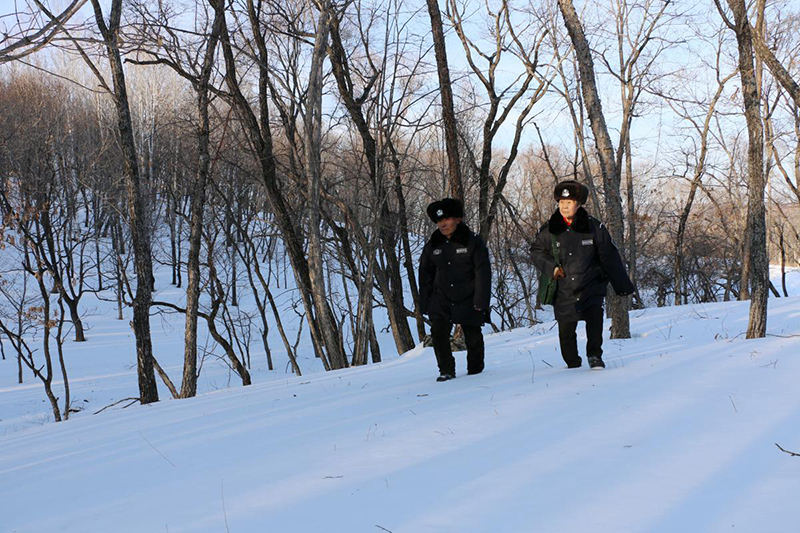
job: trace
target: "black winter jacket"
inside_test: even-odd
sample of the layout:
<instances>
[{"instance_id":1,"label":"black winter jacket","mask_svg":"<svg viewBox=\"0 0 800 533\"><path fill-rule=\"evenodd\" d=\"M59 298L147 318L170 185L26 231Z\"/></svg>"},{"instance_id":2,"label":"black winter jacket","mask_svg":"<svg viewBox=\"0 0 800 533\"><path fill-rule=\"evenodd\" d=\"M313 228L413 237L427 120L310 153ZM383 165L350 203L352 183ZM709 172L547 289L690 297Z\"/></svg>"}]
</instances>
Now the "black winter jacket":
<instances>
[{"instance_id":1,"label":"black winter jacket","mask_svg":"<svg viewBox=\"0 0 800 533\"><path fill-rule=\"evenodd\" d=\"M449 240L437 229L426 244L420 257L419 274L420 304L422 313L449 319L454 323L475 326L488 322L491 284L491 270L488 250L483 240L471 232L465 224L461 222Z\"/></svg>"},{"instance_id":2,"label":"black winter jacket","mask_svg":"<svg viewBox=\"0 0 800 533\"><path fill-rule=\"evenodd\" d=\"M631 294L635 288L628 275L618 250L605 226L596 219L588 215L584 208L580 207L571 226L567 226L562 214L557 210L546 224L541 227L534 240L531 250L534 263L539 270L552 277L557 263L552 255L551 235L556 236L560 263L567 277L558 280L554 309L556 319L560 321L577 321L583 311L593 306L602 304L607 292L607 286L609 281L617 294Z\"/></svg>"}]
</instances>

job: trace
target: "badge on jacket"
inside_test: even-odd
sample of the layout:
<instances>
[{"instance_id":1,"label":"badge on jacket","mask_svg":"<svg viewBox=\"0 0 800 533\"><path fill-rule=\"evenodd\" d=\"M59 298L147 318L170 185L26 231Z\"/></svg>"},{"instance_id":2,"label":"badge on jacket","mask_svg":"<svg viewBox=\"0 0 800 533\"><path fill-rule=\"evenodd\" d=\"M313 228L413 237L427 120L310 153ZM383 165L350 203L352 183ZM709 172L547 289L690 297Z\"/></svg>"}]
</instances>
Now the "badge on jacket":
<instances>
[{"instance_id":1,"label":"badge on jacket","mask_svg":"<svg viewBox=\"0 0 800 533\"><path fill-rule=\"evenodd\" d=\"M457 248L456 251L457 254L464 254L468 252L468 248L464 247L465 248Z\"/></svg>"},{"instance_id":2,"label":"badge on jacket","mask_svg":"<svg viewBox=\"0 0 800 533\"><path fill-rule=\"evenodd\" d=\"M582 245L592 245L593 243L593 239L590 239L586 240L582 240Z\"/></svg>"},{"instance_id":3,"label":"badge on jacket","mask_svg":"<svg viewBox=\"0 0 800 533\"><path fill-rule=\"evenodd\" d=\"M433 255L438 255L442 254L442 249L438 248L433 250Z\"/></svg>"}]
</instances>

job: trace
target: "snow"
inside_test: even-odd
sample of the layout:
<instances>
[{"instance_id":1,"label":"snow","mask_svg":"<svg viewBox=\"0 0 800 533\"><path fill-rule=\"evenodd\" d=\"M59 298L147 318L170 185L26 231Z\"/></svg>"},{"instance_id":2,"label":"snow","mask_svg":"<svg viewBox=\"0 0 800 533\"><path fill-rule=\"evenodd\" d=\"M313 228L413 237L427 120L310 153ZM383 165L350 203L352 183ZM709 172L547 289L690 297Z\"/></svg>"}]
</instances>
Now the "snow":
<instances>
[{"instance_id":1,"label":"snow","mask_svg":"<svg viewBox=\"0 0 800 533\"><path fill-rule=\"evenodd\" d=\"M394 533L518 531L567 532L796 531L799 523L800 459L778 450L775 443L800 454L800 319L800 296L770 299L768 338L745 341L749 302L731 302L631 311L632 339L604 341L607 370L564 369L554 323L486 336L486 370L478 376L466 376L464 352L456 354L459 378L439 384L432 349L420 347L379 364L331 372L314 372L314 358L303 360L305 376L256 368L251 387L241 387L222 365L207 363L197 398L91 413L116 400L136 394L136 378L129 326L101 313L92 317L88 343L67 345L73 395L88 407L65 423L49 423L41 385L27 375L25 385L15 385L16 363L10 359L0 363L0 532L331 532L390 531ZM156 353L172 362L167 371L178 377L181 348L180 320L165 318L156 329ZM789 295L800 293L800 271L790 273Z\"/></svg>"}]
</instances>

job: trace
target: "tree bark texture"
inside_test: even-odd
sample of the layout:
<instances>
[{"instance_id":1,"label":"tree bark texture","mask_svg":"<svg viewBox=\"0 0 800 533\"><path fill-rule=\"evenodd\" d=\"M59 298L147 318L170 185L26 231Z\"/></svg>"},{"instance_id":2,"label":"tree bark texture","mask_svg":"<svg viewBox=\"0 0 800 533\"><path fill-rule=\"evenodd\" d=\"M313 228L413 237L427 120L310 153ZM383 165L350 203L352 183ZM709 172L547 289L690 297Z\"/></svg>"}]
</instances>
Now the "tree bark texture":
<instances>
[{"instance_id":1,"label":"tree bark texture","mask_svg":"<svg viewBox=\"0 0 800 533\"><path fill-rule=\"evenodd\" d=\"M448 161L448 174L451 197L464 200L464 191L462 181L458 144L457 127L454 108L453 96L448 63L446 52L446 47L441 14L437 0L426 0L431 23L432 32L441 96L446 150Z\"/></svg>"},{"instance_id":2,"label":"tree bark texture","mask_svg":"<svg viewBox=\"0 0 800 533\"><path fill-rule=\"evenodd\" d=\"M748 199L747 222L749 233L744 236L749 245L750 267L750 279L741 279L742 287L750 282L751 290L750 314L746 338L761 338L766 335L767 313L769 290L769 263L766 244L766 212L764 196L766 185L766 178L763 166L763 147L764 141L759 96L754 65L753 33L747 17L747 9L744 0L727 0L734 17L734 29L736 36L739 55L738 63L745 109L745 115L748 131Z\"/></svg>"}]
</instances>

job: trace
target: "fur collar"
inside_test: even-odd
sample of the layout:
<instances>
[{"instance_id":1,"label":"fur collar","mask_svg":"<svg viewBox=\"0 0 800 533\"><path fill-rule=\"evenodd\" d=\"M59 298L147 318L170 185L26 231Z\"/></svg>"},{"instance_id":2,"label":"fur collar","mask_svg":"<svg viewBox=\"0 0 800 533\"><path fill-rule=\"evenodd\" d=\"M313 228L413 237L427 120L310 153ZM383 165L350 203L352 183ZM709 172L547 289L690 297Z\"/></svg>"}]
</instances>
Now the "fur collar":
<instances>
[{"instance_id":1,"label":"fur collar","mask_svg":"<svg viewBox=\"0 0 800 533\"><path fill-rule=\"evenodd\" d=\"M581 233L591 233L591 229L588 212L583 207L579 207L571 227L575 231ZM556 210L548 222L548 229L551 234L558 235L562 233L567 229L567 225L560 211Z\"/></svg>"},{"instance_id":2,"label":"fur collar","mask_svg":"<svg viewBox=\"0 0 800 533\"><path fill-rule=\"evenodd\" d=\"M466 224L462 222L457 227L450 239L450 240L455 242L464 246L468 246L471 236L471 232ZM447 240L438 228L431 236L431 241L434 246L437 246L443 243Z\"/></svg>"}]
</instances>

